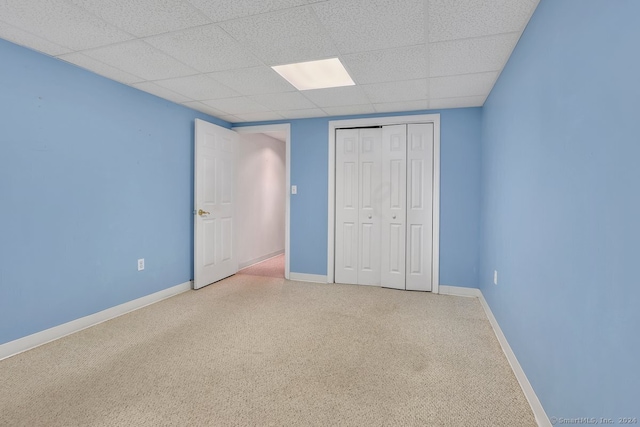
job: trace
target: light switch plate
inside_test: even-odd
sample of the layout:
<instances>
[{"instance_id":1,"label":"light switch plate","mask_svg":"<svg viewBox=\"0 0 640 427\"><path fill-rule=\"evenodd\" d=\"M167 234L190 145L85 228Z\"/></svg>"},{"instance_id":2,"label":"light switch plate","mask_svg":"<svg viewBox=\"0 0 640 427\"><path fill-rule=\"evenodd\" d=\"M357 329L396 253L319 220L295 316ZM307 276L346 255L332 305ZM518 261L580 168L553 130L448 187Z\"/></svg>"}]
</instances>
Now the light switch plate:
<instances>
[{"instance_id":1,"label":"light switch plate","mask_svg":"<svg viewBox=\"0 0 640 427\"><path fill-rule=\"evenodd\" d=\"M291 194L297 194L297 187L296 185L292 185L291 188Z\"/></svg>"}]
</instances>

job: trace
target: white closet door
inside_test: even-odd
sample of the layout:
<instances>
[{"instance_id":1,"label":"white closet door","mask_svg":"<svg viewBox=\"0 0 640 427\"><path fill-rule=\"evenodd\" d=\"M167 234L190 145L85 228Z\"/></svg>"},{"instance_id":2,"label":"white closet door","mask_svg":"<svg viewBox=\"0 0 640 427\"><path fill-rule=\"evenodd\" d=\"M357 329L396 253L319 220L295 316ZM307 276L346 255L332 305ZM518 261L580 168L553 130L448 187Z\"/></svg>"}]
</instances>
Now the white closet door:
<instances>
[{"instance_id":1,"label":"white closet door","mask_svg":"<svg viewBox=\"0 0 640 427\"><path fill-rule=\"evenodd\" d=\"M406 125L383 126L382 137L382 177L383 199L381 210L382 215L381 226L381 286L399 289L405 289L405 247L406 225L406 166L407 156L406 144L407 140Z\"/></svg>"},{"instance_id":2,"label":"white closet door","mask_svg":"<svg viewBox=\"0 0 640 427\"><path fill-rule=\"evenodd\" d=\"M407 132L407 212L406 279L406 290L432 291L432 260L433 180L433 124L409 124Z\"/></svg>"},{"instance_id":3,"label":"white closet door","mask_svg":"<svg viewBox=\"0 0 640 427\"><path fill-rule=\"evenodd\" d=\"M381 173L381 147L382 131L381 128L359 129L359 146L360 150L359 161L359 210L358 279L356 283L366 285L380 285L380 251L381 243L380 239Z\"/></svg>"},{"instance_id":4,"label":"white closet door","mask_svg":"<svg viewBox=\"0 0 640 427\"><path fill-rule=\"evenodd\" d=\"M354 284L358 283L358 241L359 205L359 154L359 131L355 129L341 129L336 131L336 212L335 225L335 283L341 283Z\"/></svg>"}]
</instances>

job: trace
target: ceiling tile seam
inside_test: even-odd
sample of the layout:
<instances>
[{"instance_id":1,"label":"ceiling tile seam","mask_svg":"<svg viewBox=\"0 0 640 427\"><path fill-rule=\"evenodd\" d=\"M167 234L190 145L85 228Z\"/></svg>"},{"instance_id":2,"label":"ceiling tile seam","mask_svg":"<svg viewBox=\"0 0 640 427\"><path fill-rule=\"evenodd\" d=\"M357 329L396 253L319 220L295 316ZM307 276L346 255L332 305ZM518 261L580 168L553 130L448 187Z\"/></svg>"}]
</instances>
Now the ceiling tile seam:
<instances>
[{"instance_id":1,"label":"ceiling tile seam","mask_svg":"<svg viewBox=\"0 0 640 427\"><path fill-rule=\"evenodd\" d=\"M121 28L106 21L89 10L88 10L83 7L70 2L66 0L62 1L68 6L80 10L85 13L92 16L103 23L107 26L122 32L130 36L132 38L124 41L130 41L138 38L137 36ZM102 47L111 45L111 43L107 43L109 44L95 46L91 48L94 48ZM75 52L77 50L71 49Z\"/></svg>"},{"instance_id":2,"label":"ceiling tile seam","mask_svg":"<svg viewBox=\"0 0 640 427\"><path fill-rule=\"evenodd\" d=\"M456 77L472 75L486 74L490 73L494 73L499 70L489 70L485 71L475 72L470 73L454 74L450 74L438 76L431 76L427 79L434 79L452 77Z\"/></svg>"},{"instance_id":3,"label":"ceiling tile seam","mask_svg":"<svg viewBox=\"0 0 640 427\"><path fill-rule=\"evenodd\" d=\"M135 88L141 90L145 91L144 90L136 87L134 85L142 83L151 83L157 86L162 90L178 96L181 97L187 98L189 100L180 102L172 101L170 102L174 102L180 104L187 102L201 102L195 99L194 99L190 96L185 95L181 93L179 93L171 89L156 84L152 82L144 81L145 82L140 82L132 84L131 86ZM158 96L160 95L155 95Z\"/></svg>"},{"instance_id":4,"label":"ceiling tile seam","mask_svg":"<svg viewBox=\"0 0 640 427\"><path fill-rule=\"evenodd\" d=\"M8 23L6 21L0 20L0 22L7 26L23 32L46 42L62 48L67 49L71 52L65 53L67 54L76 52L77 51L65 45L55 42L36 34L32 32ZM53 57L59 56L57 55L51 55L37 50L31 47L24 45L19 45L27 48L44 54ZM13 43L16 44L18 43ZM65 54L60 54L63 55Z\"/></svg>"},{"instance_id":5,"label":"ceiling tile seam","mask_svg":"<svg viewBox=\"0 0 640 427\"><path fill-rule=\"evenodd\" d=\"M478 74L493 73L501 70L501 68L497 68L493 69L494 68L486 70L468 73L455 73L451 74L433 75L430 74L428 78L430 79L435 78L439 78L454 77L470 75Z\"/></svg>"},{"instance_id":6,"label":"ceiling tile seam","mask_svg":"<svg viewBox=\"0 0 640 427\"><path fill-rule=\"evenodd\" d=\"M234 18L217 21L211 21L216 24L220 24L232 22L254 17L270 14L282 12L297 9L307 8L312 6L314 4L327 2L330 0L324 0L313 3L305 4L278 9L246 15ZM193 4L190 2L189 0L189 4Z\"/></svg>"},{"instance_id":7,"label":"ceiling tile seam","mask_svg":"<svg viewBox=\"0 0 640 427\"><path fill-rule=\"evenodd\" d=\"M513 52L516 48L519 43L522 36L532 17L539 4L539 0L532 2L533 6L529 12L527 17L524 22L520 27L520 32L511 32L509 33L519 34L518 39L509 52L506 58L501 67L496 74L495 78L492 83L488 93L486 94L485 103L490 95L495 85L505 68Z\"/></svg>"},{"instance_id":8,"label":"ceiling tile seam","mask_svg":"<svg viewBox=\"0 0 640 427\"><path fill-rule=\"evenodd\" d=\"M154 36L163 35L177 31L179 31L197 27L202 25L192 27L186 27L180 30L174 30L153 34L142 37L137 36L124 29L117 25L109 23L104 19L99 16L95 13L81 6L72 3L66 0L62 0L66 3L75 7L79 8L87 13L92 15L96 18L104 23L125 33L131 35L135 39L141 39ZM182 3L185 3L196 11L210 23L204 25L209 25L214 22L205 14L198 8L194 6L191 2L186 1L182 1Z\"/></svg>"},{"instance_id":9,"label":"ceiling tile seam","mask_svg":"<svg viewBox=\"0 0 640 427\"><path fill-rule=\"evenodd\" d=\"M430 44L434 44L447 43L463 41L472 40L479 40L492 38L498 36L510 35L514 35L520 33L517 31L509 31L507 32L503 32L488 34L480 36L465 37L461 38L453 39L442 40L430 42Z\"/></svg>"},{"instance_id":10,"label":"ceiling tile seam","mask_svg":"<svg viewBox=\"0 0 640 427\"><path fill-rule=\"evenodd\" d=\"M78 51L68 53L54 56L54 58L59 60L81 68L102 76L111 80L130 86L137 83L147 82L147 80L131 72L120 69L120 68L89 56L84 55L82 52ZM66 60L62 56L74 54L80 54L85 56L91 60L99 63L115 70L117 70L125 74L128 74L139 79L139 81L131 83L125 83L103 75L93 70Z\"/></svg>"},{"instance_id":11,"label":"ceiling tile seam","mask_svg":"<svg viewBox=\"0 0 640 427\"><path fill-rule=\"evenodd\" d=\"M382 48L378 49L366 50L359 51L347 53L342 53L342 55L347 56L357 55L365 53L372 53L390 51L394 51L400 49L412 48L416 48L422 46L423 46L428 43L424 42L426 43L410 44L394 47Z\"/></svg>"}]
</instances>

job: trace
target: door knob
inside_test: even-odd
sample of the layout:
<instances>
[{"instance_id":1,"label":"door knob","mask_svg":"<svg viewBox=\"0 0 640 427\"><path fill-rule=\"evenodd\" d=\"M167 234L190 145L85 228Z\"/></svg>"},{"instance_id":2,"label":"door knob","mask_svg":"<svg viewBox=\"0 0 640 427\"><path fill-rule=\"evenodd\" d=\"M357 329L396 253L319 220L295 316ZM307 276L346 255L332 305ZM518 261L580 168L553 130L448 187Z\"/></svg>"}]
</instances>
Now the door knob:
<instances>
[{"instance_id":1,"label":"door knob","mask_svg":"<svg viewBox=\"0 0 640 427\"><path fill-rule=\"evenodd\" d=\"M199 209L198 214L198 215L202 216L204 215L208 215L211 213L206 211L205 211L201 209Z\"/></svg>"},{"instance_id":2,"label":"door knob","mask_svg":"<svg viewBox=\"0 0 640 427\"><path fill-rule=\"evenodd\" d=\"M396 215L393 215L392 218L395 219L396 219Z\"/></svg>"}]
</instances>

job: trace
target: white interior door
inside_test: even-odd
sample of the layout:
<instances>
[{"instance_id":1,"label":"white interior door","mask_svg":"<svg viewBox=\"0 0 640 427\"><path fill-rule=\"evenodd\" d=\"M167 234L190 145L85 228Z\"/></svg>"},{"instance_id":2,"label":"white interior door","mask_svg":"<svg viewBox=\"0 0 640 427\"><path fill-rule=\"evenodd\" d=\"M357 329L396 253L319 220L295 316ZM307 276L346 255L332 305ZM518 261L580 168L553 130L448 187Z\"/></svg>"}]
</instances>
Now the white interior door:
<instances>
[{"instance_id":1,"label":"white interior door","mask_svg":"<svg viewBox=\"0 0 640 427\"><path fill-rule=\"evenodd\" d=\"M235 155L238 138L234 131L197 119L195 123L195 189L194 200L195 204L194 249L194 289L198 289L236 273L238 269L234 238L234 219Z\"/></svg>"},{"instance_id":2,"label":"white interior door","mask_svg":"<svg viewBox=\"0 0 640 427\"><path fill-rule=\"evenodd\" d=\"M406 290L432 291L432 256L433 186L433 124L409 124L407 131L408 138L407 145L407 213L406 278Z\"/></svg>"},{"instance_id":3,"label":"white interior door","mask_svg":"<svg viewBox=\"0 0 640 427\"><path fill-rule=\"evenodd\" d=\"M394 125L382 127L382 186L384 193L381 211L381 286L399 289L405 289L405 266L406 206L406 171L407 151L406 146L407 138L406 125Z\"/></svg>"},{"instance_id":4,"label":"white interior door","mask_svg":"<svg viewBox=\"0 0 640 427\"><path fill-rule=\"evenodd\" d=\"M356 283L364 285L380 285L381 281L380 268L380 251L381 243L380 239L381 203L381 148L382 130L379 128L359 129L359 208L358 279Z\"/></svg>"},{"instance_id":5,"label":"white interior door","mask_svg":"<svg viewBox=\"0 0 640 427\"><path fill-rule=\"evenodd\" d=\"M358 241L359 205L359 185L358 181L359 173L359 131L355 129L338 129L336 133L336 186L335 251L335 283L353 284L358 283Z\"/></svg>"}]
</instances>

